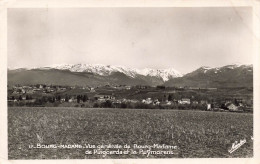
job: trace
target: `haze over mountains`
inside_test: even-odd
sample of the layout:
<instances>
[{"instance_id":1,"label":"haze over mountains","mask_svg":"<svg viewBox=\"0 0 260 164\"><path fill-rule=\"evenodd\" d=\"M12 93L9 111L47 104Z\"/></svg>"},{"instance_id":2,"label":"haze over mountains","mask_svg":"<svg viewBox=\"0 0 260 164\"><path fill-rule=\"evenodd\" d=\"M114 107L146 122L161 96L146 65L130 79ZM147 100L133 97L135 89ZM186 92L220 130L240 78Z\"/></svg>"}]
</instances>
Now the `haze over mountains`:
<instances>
[{"instance_id":1,"label":"haze over mountains","mask_svg":"<svg viewBox=\"0 0 260 164\"><path fill-rule=\"evenodd\" d=\"M202 67L194 71L184 75L172 68L168 69L152 69L148 68L142 69L129 68L122 66L117 66L97 64L66 64L62 65L56 65L44 67L32 68L8 69L8 85L21 84L42 84L65 85L95 86L108 85L147 85L154 86L158 85L175 86L208 87L253 87L253 65L244 65L234 64L216 68Z\"/></svg>"}]
</instances>

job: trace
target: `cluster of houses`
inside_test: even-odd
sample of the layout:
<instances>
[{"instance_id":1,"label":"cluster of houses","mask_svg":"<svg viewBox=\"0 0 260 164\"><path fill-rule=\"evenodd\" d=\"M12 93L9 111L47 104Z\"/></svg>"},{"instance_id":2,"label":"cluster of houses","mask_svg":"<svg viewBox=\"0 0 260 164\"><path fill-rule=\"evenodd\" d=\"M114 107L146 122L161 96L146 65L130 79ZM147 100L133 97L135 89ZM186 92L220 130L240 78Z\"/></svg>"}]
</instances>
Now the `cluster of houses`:
<instances>
[{"instance_id":1,"label":"cluster of houses","mask_svg":"<svg viewBox=\"0 0 260 164\"><path fill-rule=\"evenodd\" d=\"M76 88L75 86L71 86L63 87L65 86L48 85L36 84L38 85L34 85L26 86L27 85L21 86L13 86L10 90L12 94L26 94L41 93L45 94L49 93L62 92L70 89L74 89ZM131 86L123 85L114 85L116 86L112 86L112 88L120 90L130 90L131 88ZM93 87L77 87L79 89L86 90L92 93L96 92L95 88ZM110 85L106 85L105 87L111 87Z\"/></svg>"},{"instance_id":2,"label":"cluster of houses","mask_svg":"<svg viewBox=\"0 0 260 164\"><path fill-rule=\"evenodd\" d=\"M159 106L159 105L163 106L180 105L186 106L193 105L202 105L206 106L206 110L213 111L223 111L240 112L244 111L248 107L243 104L241 100L237 100L236 103L230 101L226 101L226 102L221 104L221 105L217 103L210 103L204 100L198 101L195 100L191 101L191 99L187 98L183 98L179 100L175 100L169 101L168 100L164 101L160 101L157 99L148 98L140 100L134 99L124 99L126 98L120 99L116 99L115 95L109 94L97 94L93 96L93 101L100 102L100 103L105 102L108 100L112 102L115 106L116 104L129 103L141 103L149 105ZM58 97L60 98L55 97L54 96L52 101L58 101L61 103L67 102L70 103L84 103L89 98L85 98L85 100L81 97L79 100L77 96L72 96L70 97ZM19 98L14 98L14 96L10 97L8 97L8 102L17 102L21 101L31 103L33 103L37 100L27 95L25 96L21 96L20 94Z\"/></svg>"},{"instance_id":3,"label":"cluster of houses","mask_svg":"<svg viewBox=\"0 0 260 164\"><path fill-rule=\"evenodd\" d=\"M162 100L149 98L142 99L136 100L138 99L127 99L123 98L119 99L113 94L108 94L108 92L102 93L97 93L99 88L88 87L62 86L46 85L36 84L38 85L22 86L14 86L8 89L8 102L18 102L20 101L33 103L37 100L29 95L34 95L34 93L39 93L43 95L49 93L53 93L48 95L53 97L52 102L59 102L64 103L62 102L77 103L82 103L86 102L86 98L74 96L64 96L54 97L55 93L61 93L73 89L81 89L86 90L86 93L90 93L91 96L90 101L104 102L108 100L114 104L129 103L140 103L157 106L162 106L181 105L185 106L200 105L204 105L207 110L218 111L241 111L248 107L244 104L242 99L236 99L236 102L228 100L221 102L216 103L212 101L202 100L199 101L194 99L194 97L190 98L181 98L177 100L175 99ZM133 87L129 86L125 85L120 85L116 86L111 86L115 89L122 90L128 90L132 89ZM152 87L148 86L138 85L134 87L138 91L144 89L149 89ZM155 89L161 89L162 87L161 85ZM202 89L200 88L188 88L191 89ZM109 85L107 87L112 88ZM210 88L213 90L216 88Z\"/></svg>"},{"instance_id":4,"label":"cluster of houses","mask_svg":"<svg viewBox=\"0 0 260 164\"><path fill-rule=\"evenodd\" d=\"M110 87L115 89L124 90L130 90L131 88L131 86L125 85L115 85L113 86L107 85L104 87L109 87L110 89Z\"/></svg>"},{"instance_id":5,"label":"cluster of houses","mask_svg":"<svg viewBox=\"0 0 260 164\"><path fill-rule=\"evenodd\" d=\"M209 104L207 104L207 110L212 111L223 111L238 112L242 112L246 110L251 111L253 110L252 107L248 107L248 106L244 104L242 99L235 99L235 102L228 100L225 101L220 104L218 103L214 103L216 102Z\"/></svg>"},{"instance_id":6,"label":"cluster of houses","mask_svg":"<svg viewBox=\"0 0 260 164\"><path fill-rule=\"evenodd\" d=\"M50 85L51 86L43 85L34 85L30 86L13 86L11 90L12 94L25 94L42 93L50 93L62 91L66 91L68 89L73 87L71 87L67 88L69 87L54 86Z\"/></svg>"},{"instance_id":7,"label":"cluster of houses","mask_svg":"<svg viewBox=\"0 0 260 164\"><path fill-rule=\"evenodd\" d=\"M12 86L12 88L10 88L7 90L11 92L11 94L17 95L22 94L26 94L43 93L41 94L54 93L63 92L69 90L75 89L75 88L89 91L90 92L96 92L94 87L85 87L67 86L62 86L52 85L48 85L36 84L38 85L34 85L26 86L28 85L18 86Z\"/></svg>"},{"instance_id":8,"label":"cluster of houses","mask_svg":"<svg viewBox=\"0 0 260 164\"><path fill-rule=\"evenodd\" d=\"M202 105L206 106L206 110L213 111L228 111L235 112L244 111L245 108L249 108L242 103L243 100L241 99L236 99L236 101L235 103L229 100L227 100L221 103L215 103L217 102L209 103L208 101L204 100L199 101L195 100L192 100L188 98L183 98L179 100L175 100L169 101L168 100L160 102L158 99L147 98L140 101L139 100L121 99L119 100L114 97L116 96L105 94L98 94L94 96L96 101L103 102L109 100L116 104L117 103L118 104L126 102L136 103L139 102L143 103L143 104L168 106L175 105Z\"/></svg>"},{"instance_id":9,"label":"cluster of houses","mask_svg":"<svg viewBox=\"0 0 260 164\"><path fill-rule=\"evenodd\" d=\"M192 101L188 98L183 98L179 100L175 100L169 101L167 100L163 102L161 102L157 99L153 100L150 98L146 98L148 99L144 99L143 98L142 103L146 104L161 105L159 104L164 105L171 105L176 104L174 105L178 104L185 105L195 104L199 104L199 102L195 100ZM206 104L207 102L202 100L201 103L202 104Z\"/></svg>"}]
</instances>

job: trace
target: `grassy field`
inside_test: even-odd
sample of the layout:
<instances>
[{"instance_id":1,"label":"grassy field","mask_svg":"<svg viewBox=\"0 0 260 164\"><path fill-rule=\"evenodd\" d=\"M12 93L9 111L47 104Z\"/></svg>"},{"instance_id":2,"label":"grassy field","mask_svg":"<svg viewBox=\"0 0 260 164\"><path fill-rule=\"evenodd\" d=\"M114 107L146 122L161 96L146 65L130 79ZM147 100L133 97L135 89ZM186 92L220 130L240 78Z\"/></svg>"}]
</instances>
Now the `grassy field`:
<instances>
[{"instance_id":1,"label":"grassy field","mask_svg":"<svg viewBox=\"0 0 260 164\"><path fill-rule=\"evenodd\" d=\"M253 135L253 115L242 113L231 113L192 111L164 110L122 109L105 109L71 108L50 108L8 107L8 153L9 159L73 159L96 158L198 158L219 157L223 158L238 157L253 157L253 142L251 138ZM119 149L122 150L136 151L138 154L132 153L119 155L115 154L85 154L86 150L94 151L94 149L84 147L85 144L98 145L118 144L121 145L129 144L131 147ZM178 146L174 150L174 154L148 154L139 153L140 149L133 147L134 144L145 145L151 145L156 144ZM246 143L231 154L228 151L234 142L246 139ZM49 148L37 148L37 144L44 145L63 145L63 147ZM66 148L66 145L83 145L83 148ZM159 151L169 151L173 149L159 148L150 150ZM35 148L28 148L31 144ZM111 151L116 149L106 149ZM106 150L101 148L101 151Z\"/></svg>"}]
</instances>

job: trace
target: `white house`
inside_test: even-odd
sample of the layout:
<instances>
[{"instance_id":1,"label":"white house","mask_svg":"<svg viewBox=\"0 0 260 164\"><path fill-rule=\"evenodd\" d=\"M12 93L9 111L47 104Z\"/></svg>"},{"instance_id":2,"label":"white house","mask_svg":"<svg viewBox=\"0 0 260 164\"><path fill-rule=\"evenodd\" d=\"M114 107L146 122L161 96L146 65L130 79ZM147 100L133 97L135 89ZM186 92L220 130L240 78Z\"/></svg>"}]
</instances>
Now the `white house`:
<instances>
[{"instance_id":1,"label":"white house","mask_svg":"<svg viewBox=\"0 0 260 164\"><path fill-rule=\"evenodd\" d=\"M147 104L151 104L152 103L152 99L150 98L145 99L147 100L143 99L142 102L142 103Z\"/></svg>"},{"instance_id":2,"label":"white house","mask_svg":"<svg viewBox=\"0 0 260 164\"><path fill-rule=\"evenodd\" d=\"M155 105L159 105L160 103L158 99L157 99L152 103Z\"/></svg>"},{"instance_id":3,"label":"white house","mask_svg":"<svg viewBox=\"0 0 260 164\"><path fill-rule=\"evenodd\" d=\"M71 103L76 101L76 99L74 99L74 97L71 98L67 101Z\"/></svg>"},{"instance_id":4,"label":"white house","mask_svg":"<svg viewBox=\"0 0 260 164\"><path fill-rule=\"evenodd\" d=\"M100 101L111 100L115 100L115 97L113 95L105 94L98 94L94 96L95 99Z\"/></svg>"},{"instance_id":5,"label":"white house","mask_svg":"<svg viewBox=\"0 0 260 164\"><path fill-rule=\"evenodd\" d=\"M172 105L172 102L170 101L166 101L166 105Z\"/></svg>"},{"instance_id":6,"label":"white house","mask_svg":"<svg viewBox=\"0 0 260 164\"><path fill-rule=\"evenodd\" d=\"M232 103L231 103L227 105L227 108L231 111L237 111L238 109L238 107Z\"/></svg>"},{"instance_id":7,"label":"white house","mask_svg":"<svg viewBox=\"0 0 260 164\"><path fill-rule=\"evenodd\" d=\"M207 104L207 110L211 110L211 104Z\"/></svg>"},{"instance_id":8,"label":"white house","mask_svg":"<svg viewBox=\"0 0 260 164\"><path fill-rule=\"evenodd\" d=\"M192 104L198 104L198 101L192 101Z\"/></svg>"},{"instance_id":9,"label":"white house","mask_svg":"<svg viewBox=\"0 0 260 164\"><path fill-rule=\"evenodd\" d=\"M191 104L190 99L186 98L182 98L181 100L178 100L178 103L181 104L190 104L190 102Z\"/></svg>"}]
</instances>

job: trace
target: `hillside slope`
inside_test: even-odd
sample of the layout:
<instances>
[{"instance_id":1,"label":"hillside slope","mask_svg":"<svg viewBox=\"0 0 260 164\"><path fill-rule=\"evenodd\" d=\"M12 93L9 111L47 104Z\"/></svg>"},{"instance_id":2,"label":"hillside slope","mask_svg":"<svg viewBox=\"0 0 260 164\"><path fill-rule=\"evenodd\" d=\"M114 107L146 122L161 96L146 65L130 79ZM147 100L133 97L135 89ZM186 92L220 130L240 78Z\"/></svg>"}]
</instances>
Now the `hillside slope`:
<instances>
[{"instance_id":1,"label":"hillside slope","mask_svg":"<svg viewBox=\"0 0 260 164\"><path fill-rule=\"evenodd\" d=\"M49 70L35 69L30 70L22 69L17 70L8 70L8 84L10 85L21 84L25 85L38 84L43 84L64 85L68 85L72 86L76 85L83 86L92 86L115 85L158 85L163 83L163 80L159 78L152 78L153 80L150 79L150 77L140 76L136 78L133 78L119 72L112 73L111 75L105 76L97 75L92 73L84 72L72 72L67 70L47 69Z\"/></svg>"},{"instance_id":2,"label":"hillside slope","mask_svg":"<svg viewBox=\"0 0 260 164\"><path fill-rule=\"evenodd\" d=\"M253 87L253 66L251 65L228 65L226 66L217 68L201 67L198 69L181 77L169 80L170 81L165 82L166 87L167 86L177 86L182 87L186 86L197 87L214 87L218 88L227 87Z\"/></svg>"}]
</instances>

